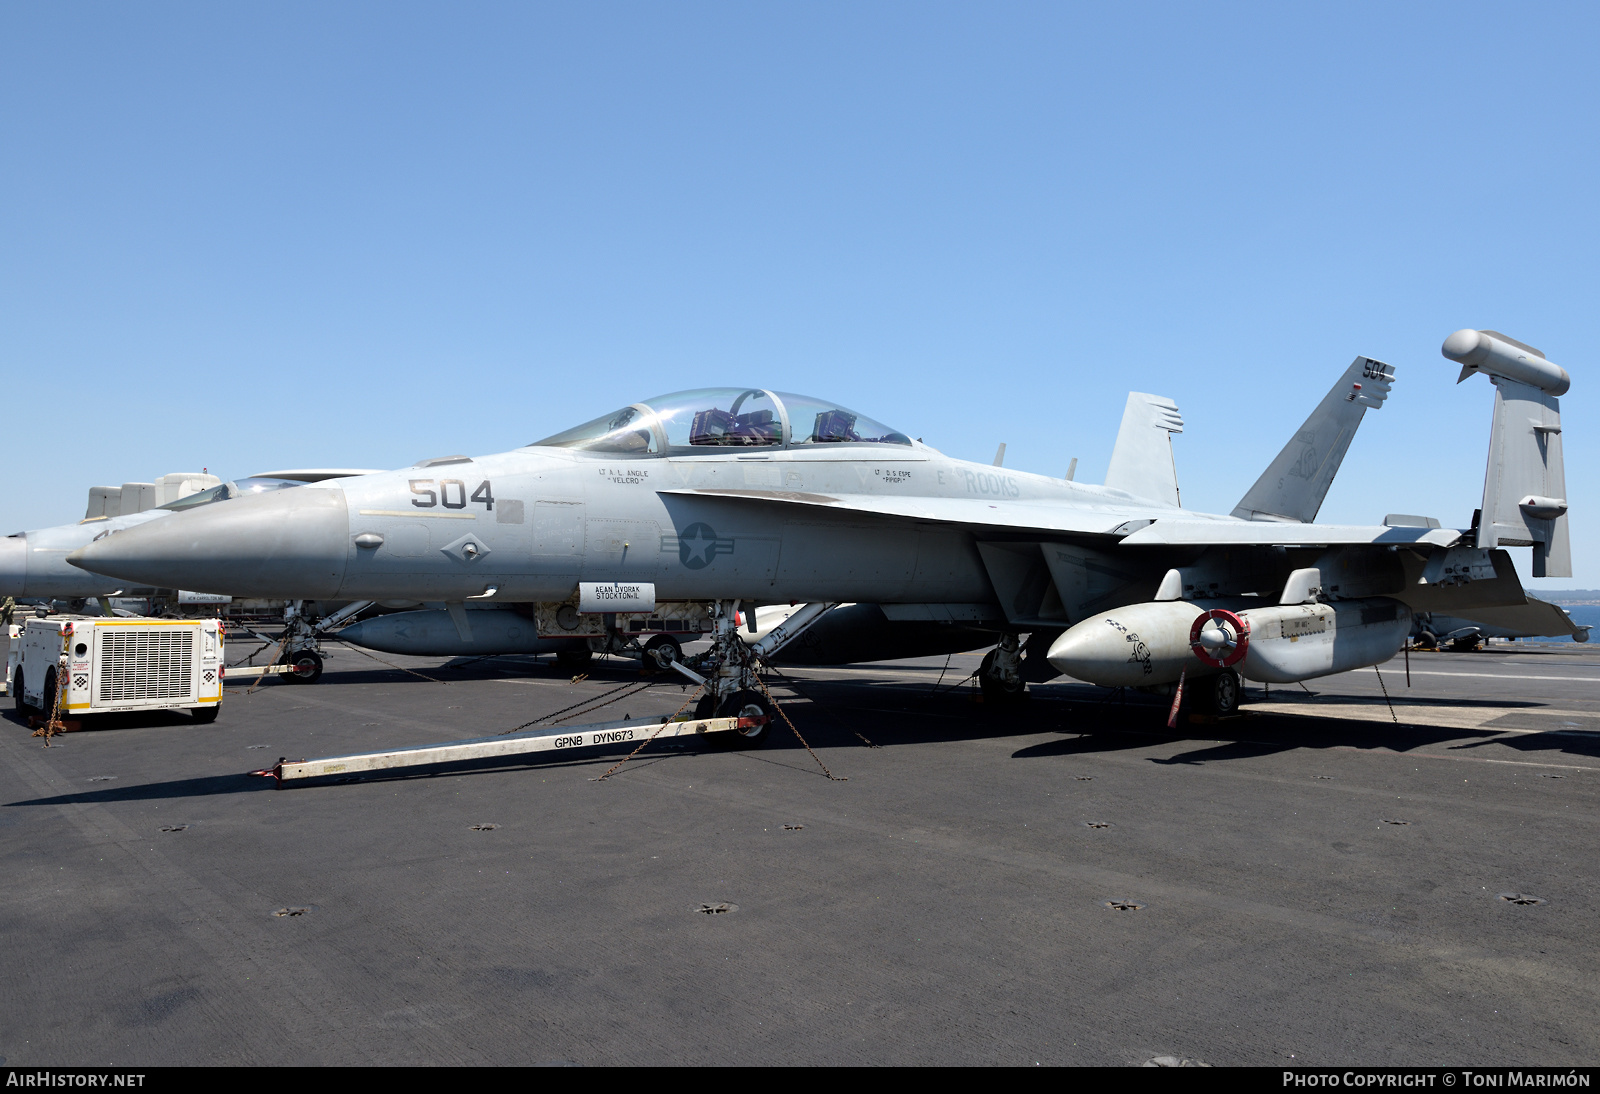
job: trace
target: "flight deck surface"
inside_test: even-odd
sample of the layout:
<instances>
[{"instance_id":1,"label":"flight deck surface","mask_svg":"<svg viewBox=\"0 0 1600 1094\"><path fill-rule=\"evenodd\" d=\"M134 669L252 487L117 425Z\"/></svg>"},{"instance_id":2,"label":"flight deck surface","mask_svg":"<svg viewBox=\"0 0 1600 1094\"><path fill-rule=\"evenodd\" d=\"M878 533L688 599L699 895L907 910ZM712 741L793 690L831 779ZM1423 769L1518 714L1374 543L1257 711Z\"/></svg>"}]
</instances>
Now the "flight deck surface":
<instances>
[{"instance_id":1,"label":"flight deck surface","mask_svg":"<svg viewBox=\"0 0 1600 1094\"><path fill-rule=\"evenodd\" d=\"M1020 707L981 706L957 683L977 666L977 655L791 672L799 687L773 686L835 782L780 724L768 748L740 753L677 740L649 747L601 783L626 747L287 788L245 772L293 759L485 736L639 679L635 663L606 661L576 684L534 660L377 660L335 645L320 684L230 683L218 722L198 726L186 714L114 716L41 747L9 710L0 725L0 857L6 880L0 1055L10 1065L860 1063L1136 1064L1166 1054L1215 1064L1584 1065L1599 1058L1600 651L1570 645L1422 655L1370 669L1250 696L1243 718L1165 729L1166 706L1068 682L1044 684ZM669 715L690 696L675 681L663 681L569 724Z\"/></svg>"}]
</instances>

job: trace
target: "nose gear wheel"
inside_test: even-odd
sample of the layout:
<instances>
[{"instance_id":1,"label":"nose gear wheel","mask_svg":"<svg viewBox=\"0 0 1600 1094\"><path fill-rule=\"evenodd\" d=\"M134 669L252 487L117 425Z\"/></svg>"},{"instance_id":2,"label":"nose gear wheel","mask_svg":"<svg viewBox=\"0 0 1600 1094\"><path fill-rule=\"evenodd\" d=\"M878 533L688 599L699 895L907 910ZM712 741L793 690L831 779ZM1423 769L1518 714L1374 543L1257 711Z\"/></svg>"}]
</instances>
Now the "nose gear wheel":
<instances>
[{"instance_id":1,"label":"nose gear wheel","mask_svg":"<svg viewBox=\"0 0 1600 1094\"><path fill-rule=\"evenodd\" d=\"M760 692L749 690L740 690L722 701L717 707L715 717L738 717L742 722L734 732L708 735L706 739L720 747L735 749L759 747L767 742L774 717L772 706Z\"/></svg>"}]
</instances>

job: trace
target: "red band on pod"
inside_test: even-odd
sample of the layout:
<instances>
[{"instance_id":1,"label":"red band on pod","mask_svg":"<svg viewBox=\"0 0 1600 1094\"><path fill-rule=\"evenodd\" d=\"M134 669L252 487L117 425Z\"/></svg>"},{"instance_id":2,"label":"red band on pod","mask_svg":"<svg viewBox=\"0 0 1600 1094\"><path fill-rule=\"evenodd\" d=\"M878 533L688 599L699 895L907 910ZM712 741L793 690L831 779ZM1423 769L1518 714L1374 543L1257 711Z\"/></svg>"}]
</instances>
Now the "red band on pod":
<instances>
[{"instance_id":1,"label":"red band on pod","mask_svg":"<svg viewBox=\"0 0 1600 1094\"><path fill-rule=\"evenodd\" d=\"M1190 642L1191 650L1201 662L1211 667L1222 668L1230 667L1244 658L1248 649L1250 628L1248 622L1239 615L1226 609L1211 609L1198 616L1191 627ZM1207 623L1213 621L1232 630L1234 643L1231 649L1212 650L1201 643L1200 636Z\"/></svg>"}]
</instances>

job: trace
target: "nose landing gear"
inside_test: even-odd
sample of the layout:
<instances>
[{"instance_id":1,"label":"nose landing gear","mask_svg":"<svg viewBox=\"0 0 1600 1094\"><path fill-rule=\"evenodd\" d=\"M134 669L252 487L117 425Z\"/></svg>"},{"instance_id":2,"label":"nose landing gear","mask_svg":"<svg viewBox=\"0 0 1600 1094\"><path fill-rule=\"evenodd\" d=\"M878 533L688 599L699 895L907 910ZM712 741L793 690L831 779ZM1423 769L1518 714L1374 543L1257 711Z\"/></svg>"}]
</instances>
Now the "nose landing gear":
<instances>
[{"instance_id":1,"label":"nose landing gear","mask_svg":"<svg viewBox=\"0 0 1600 1094\"><path fill-rule=\"evenodd\" d=\"M306 601L293 601L286 606L284 614L285 632L282 642L285 651L281 657L281 663L290 667L283 675L284 682L309 684L318 682L323 672L323 658L320 651L320 640L323 635L353 618L372 604L372 601L356 601L321 619L317 619L306 611Z\"/></svg>"},{"instance_id":2,"label":"nose landing gear","mask_svg":"<svg viewBox=\"0 0 1600 1094\"><path fill-rule=\"evenodd\" d=\"M741 690L725 698L716 707L714 717L736 717L741 721L733 733L719 734L706 738L720 747L735 749L760 747L768 741L776 713L770 701L759 691ZM705 703L710 696L700 702Z\"/></svg>"},{"instance_id":3,"label":"nose landing gear","mask_svg":"<svg viewBox=\"0 0 1600 1094\"><path fill-rule=\"evenodd\" d=\"M828 603L805 604L759 640L747 644L738 634L740 601L717 601L712 610L711 649L689 660L674 659L662 661L665 666L703 686L705 690L696 707L696 717L741 717L754 723L738 730L727 743L733 748L759 746L769 738L771 722L778 714L759 681L758 669L762 661L798 636L835 605Z\"/></svg>"},{"instance_id":4,"label":"nose landing gear","mask_svg":"<svg viewBox=\"0 0 1600 1094\"><path fill-rule=\"evenodd\" d=\"M317 683L323 672L323 658L313 649L306 648L294 651L283 659L290 669L282 675L285 682L305 684Z\"/></svg>"}]
</instances>

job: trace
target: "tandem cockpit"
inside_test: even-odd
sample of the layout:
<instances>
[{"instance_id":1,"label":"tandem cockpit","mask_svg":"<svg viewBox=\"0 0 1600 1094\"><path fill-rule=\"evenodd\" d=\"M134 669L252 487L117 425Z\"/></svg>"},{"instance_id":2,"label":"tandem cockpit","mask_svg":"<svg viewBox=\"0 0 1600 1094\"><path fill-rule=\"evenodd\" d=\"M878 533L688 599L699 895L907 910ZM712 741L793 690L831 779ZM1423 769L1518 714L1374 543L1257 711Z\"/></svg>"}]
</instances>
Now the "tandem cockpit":
<instances>
[{"instance_id":1,"label":"tandem cockpit","mask_svg":"<svg viewBox=\"0 0 1600 1094\"><path fill-rule=\"evenodd\" d=\"M728 448L800 448L820 445L859 444L913 446L908 436L834 402L797 394L759 389L717 388L679 392L642 401L535 443L532 447L555 447L599 453L644 456L693 454Z\"/></svg>"},{"instance_id":2,"label":"tandem cockpit","mask_svg":"<svg viewBox=\"0 0 1600 1094\"><path fill-rule=\"evenodd\" d=\"M249 478L226 482L157 507L164 510L180 511L211 503L301 486L304 481L266 476L254 476Z\"/></svg>"}]
</instances>

